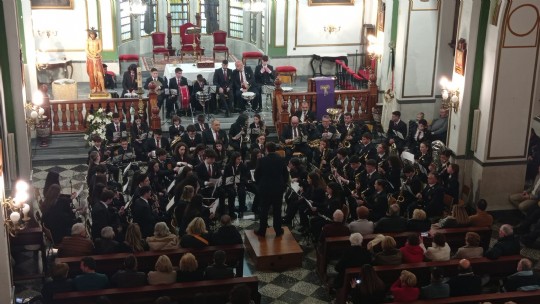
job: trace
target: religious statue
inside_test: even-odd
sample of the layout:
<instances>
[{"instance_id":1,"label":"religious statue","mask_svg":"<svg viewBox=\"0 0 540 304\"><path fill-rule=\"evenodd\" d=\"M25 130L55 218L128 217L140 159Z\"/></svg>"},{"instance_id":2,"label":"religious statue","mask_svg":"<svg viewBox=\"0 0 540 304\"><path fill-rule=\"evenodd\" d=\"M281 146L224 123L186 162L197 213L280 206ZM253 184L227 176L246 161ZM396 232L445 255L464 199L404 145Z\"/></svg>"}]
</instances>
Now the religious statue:
<instances>
[{"instance_id":1,"label":"religious statue","mask_svg":"<svg viewBox=\"0 0 540 304\"><path fill-rule=\"evenodd\" d=\"M102 41L98 38L97 33L99 31L92 27L88 30L88 37L86 45L87 67L87 71L89 78L91 95L106 95L109 94L105 92L104 77L104 73L102 59Z\"/></svg>"}]
</instances>

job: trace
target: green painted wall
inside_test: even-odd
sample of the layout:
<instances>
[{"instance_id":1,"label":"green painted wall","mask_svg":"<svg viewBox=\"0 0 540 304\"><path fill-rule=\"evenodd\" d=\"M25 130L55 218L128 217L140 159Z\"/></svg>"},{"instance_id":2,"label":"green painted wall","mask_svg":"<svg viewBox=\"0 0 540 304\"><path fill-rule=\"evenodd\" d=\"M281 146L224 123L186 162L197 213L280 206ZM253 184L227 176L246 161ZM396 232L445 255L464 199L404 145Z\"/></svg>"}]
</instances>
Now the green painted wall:
<instances>
[{"instance_id":1,"label":"green painted wall","mask_svg":"<svg viewBox=\"0 0 540 304\"><path fill-rule=\"evenodd\" d=\"M282 47L275 47L276 33L275 34L276 22L276 1L272 1L272 15L271 13L272 19L271 17L269 28L271 29L270 33L271 33L270 38L268 42L268 52L267 52L270 57L283 57L287 56L287 42L285 39L285 45ZM288 5L288 1L285 1L285 5ZM286 30L288 30L287 27Z\"/></svg>"}]
</instances>

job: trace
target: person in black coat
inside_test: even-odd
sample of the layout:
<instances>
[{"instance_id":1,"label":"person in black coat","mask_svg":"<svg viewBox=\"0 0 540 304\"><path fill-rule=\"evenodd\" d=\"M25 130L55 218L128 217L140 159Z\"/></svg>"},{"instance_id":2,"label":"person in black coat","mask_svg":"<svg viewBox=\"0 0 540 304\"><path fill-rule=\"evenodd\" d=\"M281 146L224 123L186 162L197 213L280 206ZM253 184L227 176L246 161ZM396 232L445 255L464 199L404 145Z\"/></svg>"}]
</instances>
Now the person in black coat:
<instances>
[{"instance_id":1,"label":"person in black coat","mask_svg":"<svg viewBox=\"0 0 540 304\"><path fill-rule=\"evenodd\" d=\"M406 230L407 226L407 220L400 216L400 208L398 204L393 204L388 207L388 214L375 223L374 231L377 233L392 232L402 232Z\"/></svg>"},{"instance_id":2,"label":"person in black coat","mask_svg":"<svg viewBox=\"0 0 540 304\"><path fill-rule=\"evenodd\" d=\"M73 212L71 208L71 197L68 195L60 194L55 203L48 210L43 213L43 223L51 232L55 246L56 245L60 244L64 236L71 236L71 228L76 222L75 214Z\"/></svg>"},{"instance_id":3,"label":"person in black coat","mask_svg":"<svg viewBox=\"0 0 540 304\"><path fill-rule=\"evenodd\" d=\"M205 115L201 114L197 115L197 121L194 125L196 130L198 133L202 133L204 131L209 129L210 127L208 123L206 121Z\"/></svg>"},{"instance_id":4,"label":"person in black coat","mask_svg":"<svg viewBox=\"0 0 540 304\"><path fill-rule=\"evenodd\" d=\"M309 103L307 101L303 101L301 105L301 108L296 111L293 116L297 116L298 117L300 122L303 123L309 122L313 122L316 120L316 116L314 112L311 111L309 107Z\"/></svg>"},{"instance_id":5,"label":"person in black coat","mask_svg":"<svg viewBox=\"0 0 540 304\"><path fill-rule=\"evenodd\" d=\"M235 122L231 126L229 130L230 146L236 151L240 152L243 160L247 152L250 144L250 140L245 140L247 136L248 139L250 135L247 135L248 130L247 125L249 117L245 114L240 114Z\"/></svg>"},{"instance_id":6,"label":"person in black coat","mask_svg":"<svg viewBox=\"0 0 540 304\"><path fill-rule=\"evenodd\" d=\"M139 189L139 197L132 203L131 208L132 212L133 222L139 224L142 234L144 238L151 236L153 236L155 223L155 219L149 201L152 191L150 186L144 186Z\"/></svg>"},{"instance_id":7,"label":"person in black coat","mask_svg":"<svg viewBox=\"0 0 540 304\"><path fill-rule=\"evenodd\" d=\"M183 98L187 98L189 102L189 96L181 96L180 86L189 86L186 78L182 76L182 68L175 68L175 77L171 78L168 85L170 94L166 102L166 117L170 117L174 110L175 104L177 107L177 113L179 116L181 110L187 113L189 109L183 109L180 100ZM172 90L175 90L174 95Z\"/></svg>"},{"instance_id":8,"label":"person in black coat","mask_svg":"<svg viewBox=\"0 0 540 304\"><path fill-rule=\"evenodd\" d=\"M105 64L103 64L103 68L104 78L105 89L110 90L115 90L116 88L116 80L114 76L108 73L107 68L108 66Z\"/></svg>"},{"instance_id":9,"label":"person in black coat","mask_svg":"<svg viewBox=\"0 0 540 304\"><path fill-rule=\"evenodd\" d=\"M117 227L113 221L113 219L109 211L109 207L114 197L114 193L106 188L102 193L100 199L100 203L97 203L93 206L91 214L92 218L92 238L96 239L101 237L101 231L105 226Z\"/></svg>"},{"instance_id":10,"label":"person in black coat","mask_svg":"<svg viewBox=\"0 0 540 304\"><path fill-rule=\"evenodd\" d=\"M121 138L126 137L127 137L127 127L125 123L120 121L120 117L119 113L113 113L112 118L112 122L106 125L106 134L107 144L115 144L119 143Z\"/></svg>"},{"instance_id":11,"label":"person in black coat","mask_svg":"<svg viewBox=\"0 0 540 304\"><path fill-rule=\"evenodd\" d=\"M260 93L258 97L255 82L255 78L252 70L249 66L245 66L241 61L236 61L235 64L236 69L232 73L232 88L234 96L234 100L236 104L235 108L239 108L241 111L245 111L245 103L246 103L242 97L242 93L247 92L252 92L256 94L256 97L252 101L252 107L257 104L255 103L260 97Z\"/></svg>"},{"instance_id":12,"label":"person in black coat","mask_svg":"<svg viewBox=\"0 0 540 304\"><path fill-rule=\"evenodd\" d=\"M259 187L258 191L261 198L260 219L259 229L254 232L258 235L264 237L266 233L266 229L268 225L268 212L271 205L273 208L273 226L277 237L281 236L284 232L281 226L281 209L283 194L289 181L289 175L285 160L276 154L276 144L272 142L266 144L266 150L268 155L259 160L255 173L255 181Z\"/></svg>"},{"instance_id":13,"label":"person in black coat","mask_svg":"<svg viewBox=\"0 0 540 304\"><path fill-rule=\"evenodd\" d=\"M225 109L226 113L230 113L233 109L234 111L233 104L233 95L232 84L231 79L233 71L228 68L228 61L223 59L222 63L222 67L215 70L213 78L213 84L217 86L218 90L217 93L221 102L221 106ZM227 96L228 100L224 97Z\"/></svg>"},{"instance_id":14,"label":"person in black coat","mask_svg":"<svg viewBox=\"0 0 540 304\"><path fill-rule=\"evenodd\" d=\"M221 250L217 250L214 254L214 263L206 268L205 273L205 280L211 280L226 279L233 278L235 274L234 273L233 269L225 264L226 260L226 255L225 251Z\"/></svg>"},{"instance_id":15,"label":"person in black coat","mask_svg":"<svg viewBox=\"0 0 540 304\"><path fill-rule=\"evenodd\" d=\"M420 119L416 128L412 134L410 131L410 135L407 139L408 143L407 144L410 152L416 155L419 153L419 147L420 143L425 142L431 142L431 133L428 129L428 125L426 119Z\"/></svg>"},{"instance_id":16,"label":"person in black coat","mask_svg":"<svg viewBox=\"0 0 540 304\"><path fill-rule=\"evenodd\" d=\"M51 274L52 280L48 280L44 283L41 292L45 304L50 304L56 303L53 299L55 293L75 291L74 285L71 279L67 278L69 271L69 266L65 263L58 263L53 266L51 270Z\"/></svg>"},{"instance_id":17,"label":"person in black coat","mask_svg":"<svg viewBox=\"0 0 540 304\"><path fill-rule=\"evenodd\" d=\"M147 157L144 153L145 145L145 141L147 140L149 133L149 128L147 122L143 121L141 116L137 115L134 118L134 122L131 127L131 138L132 142L131 143L136 155L136 160L143 161L147 159Z\"/></svg>"},{"instance_id":18,"label":"person in black coat","mask_svg":"<svg viewBox=\"0 0 540 304\"><path fill-rule=\"evenodd\" d=\"M159 93L157 97L158 101L157 106L158 104L158 106L160 110L166 97L164 88L165 89L167 88L167 84L166 79L163 78L158 76L158 71L156 68L152 68L151 71L151 76L146 79L144 84L143 87L145 90L149 90L149 85L152 81L156 82L156 86L155 90ZM161 85L157 84L158 83L162 84Z\"/></svg>"},{"instance_id":19,"label":"person in black coat","mask_svg":"<svg viewBox=\"0 0 540 304\"><path fill-rule=\"evenodd\" d=\"M447 283L450 287L450 297L461 296L473 295L480 294L482 289L481 279L479 276L475 275L472 269L470 261L466 259L459 260L458 271L458 275L450 278Z\"/></svg>"},{"instance_id":20,"label":"person in black coat","mask_svg":"<svg viewBox=\"0 0 540 304\"><path fill-rule=\"evenodd\" d=\"M256 104L255 101L253 105L253 110L258 111L262 110L262 86L267 85L273 86L275 78L275 73L272 65L269 65L268 62L269 59L267 55L263 55L261 59L261 64L256 66L255 71L255 82L256 86L254 89L258 92L256 92L258 100L257 98Z\"/></svg>"},{"instance_id":21,"label":"person in black coat","mask_svg":"<svg viewBox=\"0 0 540 304\"><path fill-rule=\"evenodd\" d=\"M234 217L236 196L238 197L239 207L238 206L239 217L243 218L243 213L247 211L246 202L246 185L250 175L246 166L243 162L239 152L232 152L230 158L229 163L225 166L223 176L223 185L225 185L225 191L227 194L228 200L229 214ZM227 184L227 179L233 178L232 184Z\"/></svg>"},{"instance_id":22,"label":"person in black coat","mask_svg":"<svg viewBox=\"0 0 540 304\"><path fill-rule=\"evenodd\" d=\"M131 64L128 68L128 69L123 75L122 86L123 90L121 96L123 98L125 98L125 94L129 92L136 91L137 89L137 65L135 64Z\"/></svg>"},{"instance_id":23,"label":"person in black coat","mask_svg":"<svg viewBox=\"0 0 540 304\"><path fill-rule=\"evenodd\" d=\"M181 137L184 134L185 130L183 126L181 124L181 119L179 116L175 115L172 118L172 123L170 127L169 128L169 139L172 143L177 137Z\"/></svg>"},{"instance_id":24,"label":"person in black coat","mask_svg":"<svg viewBox=\"0 0 540 304\"><path fill-rule=\"evenodd\" d=\"M202 75L203 74L198 74L196 79L197 80L193 82L193 87L191 95L191 100L192 108L195 109L199 110L203 110L202 105L197 98L197 93L200 92L208 91L209 90L204 87L208 86L208 82L207 81ZM204 113L214 112L213 106L211 104L211 100L207 100L204 104ZM209 108L209 103L211 107L213 108Z\"/></svg>"},{"instance_id":25,"label":"person in black coat","mask_svg":"<svg viewBox=\"0 0 540 304\"><path fill-rule=\"evenodd\" d=\"M400 110L392 112L392 117L388 127L387 132L388 145L396 144L397 149L401 152L404 148L406 143L407 131L407 124L400 119L401 114Z\"/></svg>"},{"instance_id":26,"label":"person in black coat","mask_svg":"<svg viewBox=\"0 0 540 304\"><path fill-rule=\"evenodd\" d=\"M366 200L360 200L358 205L366 205L370 211L369 218L371 221L375 222L384 217L386 214L388 203L387 194L385 190L386 181L379 179L377 179L374 184L374 191L370 196L366 196Z\"/></svg>"},{"instance_id":27,"label":"person in black coat","mask_svg":"<svg viewBox=\"0 0 540 304\"><path fill-rule=\"evenodd\" d=\"M532 263L529 259L523 258L518 263L517 272L511 275L504 279L504 290L507 292L515 291L523 287L530 286L536 289L535 284L536 286L540 285L540 279L533 271L533 267Z\"/></svg>"},{"instance_id":28,"label":"person in black coat","mask_svg":"<svg viewBox=\"0 0 540 304\"><path fill-rule=\"evenodd\" d=\"M203 144L202 135L197 133L195 125L189 125L186 127L186 131L181 137L181 141L187 145L189 154L193 153L198 145ZM192 155L194 159L197 156L193 154Z\"/></svg>"},{"instance_id":29,"label":"person in black coat","mask_svg":"<svg viewBox=\"0 0 540 304\"><path fill-rule=\"evenodd\" d=\"M130 254L125 258L123 263L124 267L124 270L120 270L114 274L111 278L111 284L115 287L121 288L138 287L147 285L147 275L143 272L138 272L137 269L138 264L137 259L134 255Z\"/></svg>"},{"instance_id":30,"label":"person in black coat","mask_svg":"<svg viewBox=\"0 0 540 304\"><path fill-rule=\"evenodd\" d=\"M204 152L204 161L198 165L193 168L199 181L200 188L199 193L205 198L219 198L219 206L217 210L221 214L225 214L229 212L229 210L225 210L225 194L223 191L223 187L217 187L210 179L218 179L222 178L221 172L215 163L216 159L216 152L212 149L205 149Z\"/></svg>"},{"instance_id":31,"label":"person in black coat","mask_svg":"<svg viewBox=\"0 0 540 304\"><path fill-rule=\"evenodd\" d=\"M221 129L221 124L219 120L215 119L212 123L212 127L211 128L204 131L202 133L203 144L207 145L207 146L211 145L213 146L215 145L217 140L223 141L223 145L224 149L228 149L229 140L226 131L222 130Z\"/></svg>"},{"instance_id":32,"label":"person in black coat","mask_svg":"<svg viewBox=\"0 0 540 304\"><path fill-rule=\"evenodd\" d=\"M145 151L149 154L154 151L161 148L168 152L171 150L170 144L167 138L163 137L162 134L162 130L160 129L157 129L153 130L153 138L145 140ZM154 155L148 155L153 159Z\"/></svg>"},{"instance_id":33,"label":"person in black coat","mask_svg":"<svg viewBox=\"0 0 540 304\"><path fill-rule=\"evenodd\" d=\"M453 197L453 204L457 204L459 201L459 165L455 164L450 164L447 168L448 177L447 178L444 183L445 191L445 193Z\"/></svg>"},{"instance_id":34,"label":"person in black coat","mask_svg":"<svg viewBox=\"0 0 540 304\"><path fill-rule=\"evenodd\" d=\"M428 217L442 216L445 207L444 202L444 189L439 183L438 176L434 173L428 173L427 184L421 192L422 193L417 194L417 201L409 205L408 210L408 214L411 215L414 209L420 208L425 210Z\"/></svg>"},{"instance_id":35,"label":"person in black coat","mask_svg":"<svg viewBox=\"0 0 540 304\"><path fill-rule=\"evenodd\" d=\"M499 238L492 248L486 251L484 255L490 259L497 259L502 256L519 255L521 250L519 239L514 235L512 225L505 224L500 227L499 232Z\"/></svg>"},{"instance_id":36,"label":"person in black coat","mask_svg":"<svg viewBox=\"0 0 540 304\"><path fill-rule=\"evenodd\" d=\"M237 229L231 222L231 217L228 215L222 215L220 220L221 226L217 231L213 233L212 237L211 244L215 246L226 245L242 244L243 242L242 237Z\"/></svg>"},{"instance_id":37,"label":"person in black coat","mask_svg":"<svg viewBox=\"0 0 540 304\"><path fill-rule=\"evenodd\" d=\"M371 264L372 260L371 254L366 248L362 247L363 237L360 233L352 233L349 238L352 247L348 247L343 255L336 265L335 269L338 273L334 281L334 287L337 289L343 287L343 284L349 284L349 282L344 282L345 271L347 268L358 267L362 266L365 264Z\"/></svg>"}]
</instances>

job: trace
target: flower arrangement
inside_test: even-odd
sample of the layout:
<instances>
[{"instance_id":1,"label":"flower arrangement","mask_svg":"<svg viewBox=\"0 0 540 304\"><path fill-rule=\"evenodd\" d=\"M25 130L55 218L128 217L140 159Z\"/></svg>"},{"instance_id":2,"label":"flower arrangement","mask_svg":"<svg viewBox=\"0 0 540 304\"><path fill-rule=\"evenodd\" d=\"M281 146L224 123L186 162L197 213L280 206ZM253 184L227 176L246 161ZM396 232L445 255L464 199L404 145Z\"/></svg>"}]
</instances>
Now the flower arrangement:
<instances>
[{"instance_id":1,"label":"flower arrangement","mask_svg":"<svg viewBox=\"0 0 540 304\"><path fill-rule=\"evenodd\" d=\"M104 108L100 108L92 114L89 114L86 119L87 123L87 127L84 138L91 146L93 136L96 135L100 136L101 138L105 138L105 126L111 122L113 113L111 112L105 112Z\"/></svg>"}]
</instances>

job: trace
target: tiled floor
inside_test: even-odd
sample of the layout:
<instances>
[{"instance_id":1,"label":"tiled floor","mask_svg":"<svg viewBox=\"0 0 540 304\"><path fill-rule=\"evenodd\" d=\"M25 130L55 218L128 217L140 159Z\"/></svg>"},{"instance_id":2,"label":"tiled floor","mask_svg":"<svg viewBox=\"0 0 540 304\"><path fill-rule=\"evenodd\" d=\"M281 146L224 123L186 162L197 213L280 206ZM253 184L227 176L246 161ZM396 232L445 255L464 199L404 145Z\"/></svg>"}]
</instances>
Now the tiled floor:
<instances>
[{"instance_id":1,"label":"tiled floor","mask_svg":"<svg viewBox=\"0 0 540 304\"><path fill-rule=\"evenodd\" d=\"M315 252L312 246L307 244L296 230L293 230L293 234L304 250L304 257L302 268L291 269L283 272L263 272L255 270L252 264L250 264L246 259L245 276L254 275L259 278L259 290L262 296L262 303L329 303L332 299L323 287L314 271L315 267ZM43 188L46 175L50 171L55 171L59 173L61 177L61 186L64 193L69 193L73 188L73 192L85 183L85 178L87 167L86 165L63 165L59 164L55 166L34 166L33 182L34 186L39 189ZM256 228L258 224L253 219L241 219L235 221L235 225L242 231ZM28 284L19 285L19 290L30 288L35 289L40 287L38 282L33 282ZM32 259L23 257L19 268L31 267ZM81 203L84 204L87 193L86 188L81 197ZM247 202L251 203L249 197ZM245 217L249 217L249 212Z\"/></svg>"}]
</instances>

